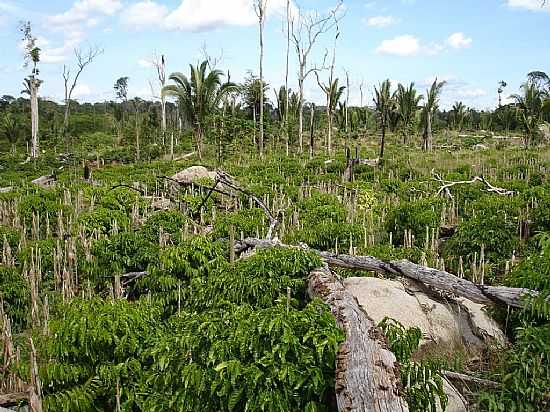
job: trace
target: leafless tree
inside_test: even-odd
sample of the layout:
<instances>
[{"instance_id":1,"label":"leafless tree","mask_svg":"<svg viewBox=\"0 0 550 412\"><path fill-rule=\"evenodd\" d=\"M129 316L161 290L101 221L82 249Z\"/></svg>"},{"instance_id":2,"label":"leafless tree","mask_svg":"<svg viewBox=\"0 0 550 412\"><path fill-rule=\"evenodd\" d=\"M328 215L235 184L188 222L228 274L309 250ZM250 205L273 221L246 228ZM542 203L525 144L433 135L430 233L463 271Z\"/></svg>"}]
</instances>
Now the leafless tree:
<instances>
[{"instance_id":1,"label":"leafless tree","mask_svg":"<svg viewBox=\"0 0 550 412\"><path fill-rule=\"evenodd\" d=\"M325 15L320 15L314 12L306 13L299 12L296 20L291 18L291 39L297 54L299 66L298 78L299 90L299 140L300 152L303 152L303 117L304 95L304 85L306 80L310 74L319 69L309 65L309 57L316 43L321 35L333 29L337 24L339 19L338 14L344 0L339 0L337 5Z\"/></svg>"},{"instance_id":2,"label":"leafless tree","mask_svg":"<svg viewBox=\"0 0 550 412\"><path fill-rule=\"evenodd\" d=\"M290 12L290 0L287 0L286 7L286 31L287 39L286 58L285 81L285 104L284 125L286 141L286 155L289 156L289 142L290 138L289 133L289 92L288 88L289 68L290 44L291 19Z\"/></svg>"},{"instance_id":3,"label":"leafless tree","mask_svg":"<svg viewBox=\"0 0 550 412\"><path fill-rule=\"evenodd\" d=\"M259 145L260 157L263 157L264 153L264 94L263 87L264 83L263 78L263 69L264 47L264 42L263 38L265 25L266 11L268 0L254 0L254 7L259 23L259 67L260 95L260 103L259 124L260 128L259 137Z\"/></svg>"},{"instance_id":4,"label":"leafless tree","mask_svg":"<svg viewBox=\"0 0 550 412\"><path fill-rule=\"evenodd\" d=\"M70 106L70 102L80 76L82 73L95 59L97 57L103 53L103 49L96 47L90 47L84 54L81 49L75 49L74 54L76 59L77 69L74 78L71 75L71 68L65 65L63 67L63 74L65 94L64 103L65 101L65 107L63 129L64 136L68 133L69 126Z\"/></svg>"}]
</instances>

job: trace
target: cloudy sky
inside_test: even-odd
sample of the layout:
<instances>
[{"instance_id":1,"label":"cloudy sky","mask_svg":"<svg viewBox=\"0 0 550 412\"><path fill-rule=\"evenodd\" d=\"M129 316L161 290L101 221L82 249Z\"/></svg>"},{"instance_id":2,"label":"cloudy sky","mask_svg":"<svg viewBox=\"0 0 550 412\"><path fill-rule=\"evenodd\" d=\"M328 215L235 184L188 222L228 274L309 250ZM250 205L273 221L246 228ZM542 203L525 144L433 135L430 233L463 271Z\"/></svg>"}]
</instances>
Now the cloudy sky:
<instances>
[{"instance_id":1,"label":"cloudy sky","mask_svg":"<svg viewBox=\"0 0 550 412\"><path fill-rule=\"evenodd\" d=\"M150 62L154 53L167 55L168 71L188 71L188 64L200 61L205 48L211 56L219 58L218 68L231 73L232 81L241 81L248 71L257 71L257 20L250 0L0 0L0 94L20 95L22 80L30 69L24 69L19 28L21 20L30 20L42 51L41 77L44 81L40 95L59 100L63 94L62 65L74 66L74 49L99 46L105 51L83 75L74 95L80 101L114 99L113 84L121 76L130 76L130 94L150 98L152 94L150 84L156 77ZM386 78L396 82L415 82L423 91L436 76L448 82L441 103L446 108L458 99L477 108L495 107L497 82L504 79L509 85L506 93L515 93L530 70L550 71L550 3L541 8L541 0L344 0L345 16L341 22L336 64L340 77L348 71L351 84L351 99L356 105L360 101L359 85L364 84L364 101L370 103L373 86ZM284 83L286 44L283 19L286 0L268 0L269 18L266 29L266 78L273 88ZM305 13L315 8L320 14L329 10L337 0L292 0ZM311 58L311 64L320 63L325 50L332 47L334 35L326 35L319 42ZM321 102L321 93L312 75L307 84L306 97ZM291 84L295 89L297 68L295 54L291 53Z\"/></svg>"}]
</instances>

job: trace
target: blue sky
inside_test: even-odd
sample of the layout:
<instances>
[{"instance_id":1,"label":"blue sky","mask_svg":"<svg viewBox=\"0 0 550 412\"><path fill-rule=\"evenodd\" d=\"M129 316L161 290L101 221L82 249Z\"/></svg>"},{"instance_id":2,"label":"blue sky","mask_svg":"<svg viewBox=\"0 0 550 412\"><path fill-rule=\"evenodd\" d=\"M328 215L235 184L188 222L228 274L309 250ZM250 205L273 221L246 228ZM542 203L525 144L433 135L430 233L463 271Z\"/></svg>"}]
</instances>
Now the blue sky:
<instances>
[{"instance_id":1,"label":"blue sky","mask_svg":"<svg viewBox=\"0 0 550 412\"><path fill-rule=\"evenodd\" d=\"M258 71L257 27L251 0L0 0L0 94L20 95L22 80L29 70L22 67L23 59L18 26L20 20L31 20L42 50L41 77L44 81L41 96L59 100L63 94L62 65L74 65L73 49L99 45L105 51L82 76L74 97L81 101L114 99L113 84L118 77L130 76L130 94L148 98L152 95L150 82L156 89L154 72L150 62L154 52L166 54L168 71L188 71L188 65L201 59L203 46L211 56L222 56L218 68L231 73L233 81L241 81L248 71ZM530 70L550 71L550 3L541 9L540 0L344 0L345 15L340 24L336 65L340 78L348 71L351 83L350 98L357 105L360 99L359 84L364 83L364 102L371 104L372 86L389 77L393 83L414 81L422 92L435 77L448 81L442 99L442 107L449 107L456 99L477 108L490 108L496 105L498 81L508 81L507 94L515 93ZM269 17L265 34L266 52L265 65L266 79L274 88L284 83L286 45L283 16L286 0L268 0ZM314 9L323 14L333 6L337 0L292 0L305 13ZM311 57L311 64L319 64L326 49L333 47L333 33L320 38ZM314 76L310 76L306 88L306 97L317 102L323 101ZM295 88L297 68L295 53L291 51L290 85Z\"/></svg>"}]
</instances>

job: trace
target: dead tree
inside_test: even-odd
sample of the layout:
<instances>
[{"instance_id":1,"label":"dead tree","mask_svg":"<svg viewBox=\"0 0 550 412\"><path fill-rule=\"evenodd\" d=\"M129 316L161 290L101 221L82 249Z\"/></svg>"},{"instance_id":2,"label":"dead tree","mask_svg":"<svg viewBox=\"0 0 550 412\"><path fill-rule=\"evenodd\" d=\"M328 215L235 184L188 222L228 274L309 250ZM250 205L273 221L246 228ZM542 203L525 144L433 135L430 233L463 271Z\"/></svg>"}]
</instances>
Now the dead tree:
<instances>
[{"instance_id":1,"label":"dead tree","mask_svg":"<svg viewBox=\"0 0 550 412\"><path fill-rule=\"evenodd\" d=\"M299 141L300 153L303 153L303 118L304 96L304 89L305 81L311 73L318 69L309 65L309 57L317 41L321 35L333 29L336 25L338 20L337 16L344 0L339 0L338 4L326 16L320 16L316 13L308 13L306 14L299 12L296 22L291 18L291 40L294 46L297 56L299 65L298 75L299 95L298 111L299 127Z\"/></svg>"},{"instance_id":2,"label":"dead tree","mask_svg":"<svg viewBox=\"0 0 550 412\"><path fill-rule=\"evenodd\" d=\"M159 83L161 90L165 87L166 83L166 60L164 54L160 55L160 57L155 54L152 63L157 73ZM162 93L160 93L161 105L161 128L163 136L163 144L164 144L167 125L166 116L166 96ZM173 152L171 152L171 156L173 157Z\"/></svg>"},{"instance_id":3,"label":"dead tree","mask_svg":"<svg viewBox=\"0 0 550 412\"><path fill-rule=\"evenodd\" d=\"M447 196L452 199L454 199L449 189L455 185L474 184L477 182L480 182L485 185L488 192L503 196L512 196L517 193L514 191L496 187L491 184L482 176L474 176L471 180L465 181L447 181L443 179L441 175L437 173L432 168L432 173L433 179L441 184L441 186L438 190L437 194L438 196L444 193Z\"/></svg>"},{"instance_id":4,"label":"dead tree","mask_svg":"<svg viewBox=\"0 0 550 412\"><path fill-rule=\"evenodd\" d=\"M71 69L65 65L63 66L64 92L64 99L65 107L64 114L63 133L66 137L69 128L70 106L71 99L79 78L82 73L94 60L97 57L103 53L103 49L96 47L91 47L84 53L79 49L74 49L74 54L76 59L77 69L74 78L71 77Z\"/></svg>"},{"instance_id":5,"label":"dead tree","mask_svg":"<svg viewBox=\"0 0 550 412\"><path fill-rule=\"evenodd\" d=\"M37 39L33 36L30 22L26 22L22 24L20 29L23 35L24 48L25 52L24 56L25 60L24 67L26 68L32 62L32 69L31 73L24 81L25 90L22 93L26 93L30 96L31 116L31 149L30 158L37 158L39 155L39 139L38 135L39 131L38 94L39 88L43 81L38 78L39 73L38 64L40 61L40 48L36 46Z\"/></svg>"},{"instance_id":6,"label":"dead tree","mask_svg":"<svg viewBox=\"0 0 550 412\"><path fill-rule=\"evenodd\" d=\"M289 142L290 138L289 131L289 91L288 87L289 69L290 43L291 18L290 13L290 0L287 0L286 7L286 31L287 39L285 75L285 110L284 119L285 137L286 155L289 156Z\"/></svg>"},{"instance_id":7,"label":"dead tree","mask_svg":"<svg viewBox=\"0 0 550 412\"><path fill-rule=\"evenodd\" d=\"M259 147L260 157L263 157L264 153L264 108L263 71L264 49L264 30L267 4L268 0L254 0L254 7L259 23L259 67L260 95L260 102L259 125L260 129L259 134Z\"/></svg>"}]
</instances>

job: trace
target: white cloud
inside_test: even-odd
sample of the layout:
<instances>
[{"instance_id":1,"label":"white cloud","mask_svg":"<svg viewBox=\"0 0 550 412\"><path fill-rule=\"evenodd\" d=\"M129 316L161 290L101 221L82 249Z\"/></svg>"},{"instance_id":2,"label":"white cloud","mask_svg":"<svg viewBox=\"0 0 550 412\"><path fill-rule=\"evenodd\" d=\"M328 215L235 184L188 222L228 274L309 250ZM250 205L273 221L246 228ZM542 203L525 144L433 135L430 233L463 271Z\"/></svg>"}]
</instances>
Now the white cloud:
<instances>
[{"instance_id":1,"label":"white cloud","mask_svg":"<svg viewBox=\"0 0 550 412\"><path fill-rule=\"evenodd\" d=\"M367 25L371 27L383 28L397 23L399 20L393 16L375 16L367 19Z\"/></svg>"},{"instance_id":2,"label":"white cloud","mask_svg":"<svg viewBox=\"0 0 550 412\"><path fill-rule=\"evenodd\" d=\"M137 29L147 27L151 27L155 26L162 27L164 23L164 20L168 14L168 10L166 6L158 4L150 0L146 0L132 5L121 15L121 20L124 25L130 27Z\"/></svg>"},{"instance_id":3,"label":"white cloud","mask_svg":"<svg viewBox=\"0 0 550 412\"><path fill-rule=\"evenodd\" d=\"M74 29L83 24L90 25L98 24L96 18L99 16L112 16L122 8L122 4L120 0L77 0L70 9L63 13L47 17L47 21L49 25L58 30Z\"/></svg>"},{"instance_id":4,"label":"white cloud","mask_svg":"<svg viewBox=\"0 0 550 412\"><path fill-rule=\"evenodd\" d=\"M507 0L507 5L512 8L524 9L532 11L540 11L545 12L543 11L550 12L550 3L543 4L542 0Z\"/></svg>"},{"instance_id":5,"label":"white cloud","mask_svg":"<svg viewBox=\"0 0 550 412\"><path fill-rule=\"evenodd\" d=\"M472 38L468 37L463 33L462 32L458 32L450 35L447 40L447 44L448 44L453 48L457 49L466 48L470 47L472 43Z\"/></svg>"},{"instance_id":6,"label":"white cloud","mask_svg":"<svg viewBox=\"0 0 550 412\"><path fill-rule=\"evenodd\" d=\"M205 31L228 25L241 26L247 26L257 24L257 17L251 0L182 0L181 5L166 17L165 22L166 28L174 30L195 31ZM286 9L286 0L269 0L267 8L267 16L275 14L284 13ZM292 13L296 13L296 7L292 5Z\"/></svg>"},{"instance_id":7,"label":"white cloud","mask_svg":"<svg viewBox=\"0 0 550 412\"><path fill-rule=\"evenodd\" d=\"M401 56L413 56L417 55L421 52L421 48L419 39L414 36L410 35L401 35L389 40L384 40L376 50L379 54L385 54Z\"/></svg>"},{"instance_id":8,"label":"white cloud","mask_svg":"<svg viewBox=\"0 0 550 412\"><path fill-rule=\"evenodd\" d=\"M39 36L37 43L38 46L42 47L41 58L41 62L48 64L57 64L66 61L73 52L76 47L81 43L84 34L80 32L72 32L67 34L62 46L58 47L48 47L51 43L46 39Z\"/></svg>"}]
</instances>

